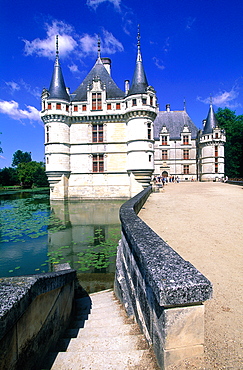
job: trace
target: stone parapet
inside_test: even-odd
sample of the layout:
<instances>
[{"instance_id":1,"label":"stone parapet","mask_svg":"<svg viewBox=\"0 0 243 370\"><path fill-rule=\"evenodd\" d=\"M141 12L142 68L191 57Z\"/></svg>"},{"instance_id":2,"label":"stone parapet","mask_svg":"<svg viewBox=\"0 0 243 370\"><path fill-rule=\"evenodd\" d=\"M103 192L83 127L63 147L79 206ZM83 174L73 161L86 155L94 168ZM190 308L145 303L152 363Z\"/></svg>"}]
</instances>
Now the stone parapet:
<instances>
[{"instance_id":1,"label":"stone parapet","mask_svg":"<svg viewBox=\"0 0 243 370\"><path fill-rule=\"evenodd\" d=\"M203 355L204 333L204 307L202 302L212 297L212 286L208 279L204 276L189 262L185 260L139 218L137 214L153 190L149 187L125 203L120 210L120 216L122 227L122 238L118 247L115 286L116 294L123 304L129 316L133 315L140 326L148 341L152 345L161 369L168 369L173 366L188 358Z\"/></svg>"},{"instance_id":2,"label":"stone parapet","mask_svg":"<svg viewBox=\"0 0 243 370\"><path fill-rule=\"evenodd\" d=\"M32 369L37 369L40 362L48 351L56 342L69 323L73 304L74 291L75 285L76 271L69 268L68 270L61 271L29 276L24 276L0 279L0 344L1 348L0 357L0 368L3 370Z\"/></svg>"}]
</instances>

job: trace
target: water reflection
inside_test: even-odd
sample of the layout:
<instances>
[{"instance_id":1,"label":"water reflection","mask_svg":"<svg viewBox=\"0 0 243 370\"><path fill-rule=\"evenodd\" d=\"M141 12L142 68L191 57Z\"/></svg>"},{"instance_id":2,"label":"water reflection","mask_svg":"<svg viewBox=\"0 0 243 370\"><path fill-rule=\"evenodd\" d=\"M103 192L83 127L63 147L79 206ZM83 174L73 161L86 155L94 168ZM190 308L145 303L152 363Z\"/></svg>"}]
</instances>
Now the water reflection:
<instances>
[{"instance_id":1,"label":"water reflection","mask_svg":"<svg viewBox=\"0 0 243 370\"><path fill-rule=\"evenodd\" d=\"M51 224L48 235L48 246L49 256L52 260L51 264L57 262L69 262L72 268L76 269L82 286L89 292L111 288L113 284L115 269L116 250L120 234L119 209L122 204L122 201L107 201L94 201L70 202L51 201L51 211L55 218L54 229L58 223L59 230L54 232Z\"/></svg>"},{"instance_id":2,"label":"water reflection","mask_svg":"<svg viewBox=\"0 0 243 370\"><path fill-rule=\"evenodd\" d=\"M112 287L115 269L116 249L120 235L119 209L123 201L74 201L70 202L54 201L50 204L48 193L32 193L18 193L0 196L0 276L16 276L51 271L55 263L69 262L72 268L76 269L84 287L89 291L93 291Z\"/></svg>"}]
</instances>

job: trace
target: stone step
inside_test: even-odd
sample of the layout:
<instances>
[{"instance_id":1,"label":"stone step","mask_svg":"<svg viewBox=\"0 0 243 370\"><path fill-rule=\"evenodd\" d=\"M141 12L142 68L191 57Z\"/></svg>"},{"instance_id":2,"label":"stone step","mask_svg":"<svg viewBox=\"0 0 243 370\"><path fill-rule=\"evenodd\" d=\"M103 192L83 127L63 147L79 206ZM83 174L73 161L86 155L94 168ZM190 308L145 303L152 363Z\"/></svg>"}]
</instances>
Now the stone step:
<instances>
[{"instance_id":1,"label":"stone step","mask_svg":"<svg viewBox=\"0 0 243 370\"><path fill-rule=\"evenodd\" d=\"M153 355L150 350L131 350L125 353L118 351L112 352L108 351L102 352L88 352L84 353L74 352L59 352L50 370L129 370L133 369L146 370L152 370L159 369L155 366Z\"/></svg>"},{"instance_id":2,"label":"stone step","mask_svg":"<svg viewBox=\"0 0 243 370\"><path fill-rule=\"evenodd\" d=\"M138 327L138 325L134 324L125 324L121 326L120 325L116 325L107 327L103 327L101 331L99 327L88 327L90 328L84 327L85 328L68 329L65 333L65 337L67 338L71 338L87 336L105 337L109 336L108 337L116 335L136 335L141 333Z\"/></svg>"},{"instance_id":3,"label":"stone step","mask_svg":"<svg viewBox=\"0 0 243 370\"><path fill-rule=\"evenodd\" d=\"M148 349L148 345L143 335L139 334L140 335L128 335L104 337L98 336L86 336L74 338L61 339L58 343L58 347L59 351L74 352L85 352L94 351L92 352L114 351L125 352L131 349L135 350Z\"/></svg>"}]
</instances>

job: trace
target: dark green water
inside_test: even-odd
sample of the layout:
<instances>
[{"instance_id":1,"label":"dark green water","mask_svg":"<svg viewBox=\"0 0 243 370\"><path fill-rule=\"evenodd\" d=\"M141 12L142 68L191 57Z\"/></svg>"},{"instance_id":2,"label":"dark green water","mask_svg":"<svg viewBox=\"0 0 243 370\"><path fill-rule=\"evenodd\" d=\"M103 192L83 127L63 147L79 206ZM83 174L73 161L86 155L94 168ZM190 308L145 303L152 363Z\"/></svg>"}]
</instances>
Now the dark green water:
<instances>
[{"instance_id":1,"label":"dark green water","mask_svg":"<svg viewBox=\"0 0 243 370\"><path fill-rule=\"evenodd\" d=\"M120 237L119 209L123 202L119 201L71 201L67 202L61 201L49 202L49 192L20 192L12 194L0 195L0 277L26 275L52 271L55 264L69 262L72 268L76 269L81 279L85 281L89 291L100 290L96 288L101 284L103 289L109 287L106 281L113 281L115 269L116 248Z\"/></svg>"}]
</instances>

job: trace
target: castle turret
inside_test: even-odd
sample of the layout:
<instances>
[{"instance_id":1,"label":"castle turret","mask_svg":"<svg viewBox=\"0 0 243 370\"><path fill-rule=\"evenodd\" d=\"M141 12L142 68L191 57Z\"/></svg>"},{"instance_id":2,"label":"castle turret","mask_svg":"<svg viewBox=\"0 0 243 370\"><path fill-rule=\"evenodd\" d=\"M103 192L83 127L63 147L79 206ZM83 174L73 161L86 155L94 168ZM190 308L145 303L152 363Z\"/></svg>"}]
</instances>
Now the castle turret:
<instances>
[{"instance_id":1,"label":"castle turret","mask_svg":"<svg viewBox=\"0 0 243 370\"><path fill-rule=\"evenodd\" d=\"M157 105L155 91L153 87L149 86L143 66L140 45L140 34L138 30L137 56L135 70L131 86L125 99L126 108L127 130L127 171L130 176L131 190L131 196L150 184L152 174L154 170L154 157L153 122L157 114Z\"/></svg>"},{"instance_id":2,"label":"castle turret","mask_svg":"<svg viewBox=\"0 0 243 370\"><path fill-rule=\"evenodd\" d=\"M51 197L55 199L63 198L67 197L68 179L70 172L70 145L69 120L70 98L66 88L59 60L58 43L58 36L56 36L56 58L52 77L49 90L44 89L42 93L42 106L41 117L45 125L45 147L46 171L51 188ZM53 193L54 185L59 183L59 186L55 186L55 190Z\"/></svg>"},{"instance_id":3,"label":"castle turret","mask_svg":"<svg viewBox=\"0 0 243 370\"><path fill-rule=\"evenodd\" d=\"M225 131L219 127L216 117L214 112L212 103L211 102L207 118L204 122L204 126L202 131L199 135L199 176L201 181L215 181L220 178L224 177L224 145L226 140Z\"/></svg>"}]
</instances>

